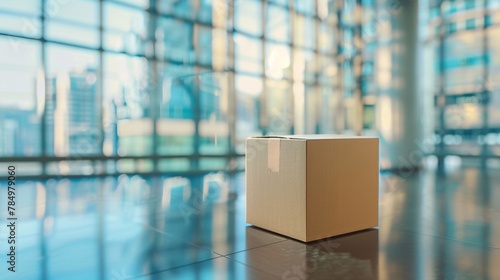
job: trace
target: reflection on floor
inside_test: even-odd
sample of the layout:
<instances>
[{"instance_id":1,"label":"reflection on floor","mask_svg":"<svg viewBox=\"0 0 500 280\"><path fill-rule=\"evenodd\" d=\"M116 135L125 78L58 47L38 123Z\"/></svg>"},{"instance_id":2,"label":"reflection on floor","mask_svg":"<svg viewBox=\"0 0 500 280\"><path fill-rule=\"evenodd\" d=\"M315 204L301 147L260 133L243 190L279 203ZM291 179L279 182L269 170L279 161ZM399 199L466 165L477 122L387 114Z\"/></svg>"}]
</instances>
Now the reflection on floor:
<instances>
[{"instance_id":1,"label":"reflection on floor","mask_svg":"<svg viewBox=\"0 0 500 280\"><path fill-rule=\"evenodd\" d=\"M381 177L380 200L380 224L379 228L305 244L245 224L244 174L230 176L220 173L197 177L144 178L127 176L73 180L23 181L17 186L17 270L14 274L7 271L5 253L1 259L1 279L290 279L500 279L500 173L493 170L483 171L473 168L465 168L442 177L433 172L424 171L406 176L385 175ZM0 219L6 222L6 199L3 194L0 203ZM7 227L1 226L1 252L5 252ZM5 182L1 182L1 193L6 194Z\"/></svg>"}]
</instances>

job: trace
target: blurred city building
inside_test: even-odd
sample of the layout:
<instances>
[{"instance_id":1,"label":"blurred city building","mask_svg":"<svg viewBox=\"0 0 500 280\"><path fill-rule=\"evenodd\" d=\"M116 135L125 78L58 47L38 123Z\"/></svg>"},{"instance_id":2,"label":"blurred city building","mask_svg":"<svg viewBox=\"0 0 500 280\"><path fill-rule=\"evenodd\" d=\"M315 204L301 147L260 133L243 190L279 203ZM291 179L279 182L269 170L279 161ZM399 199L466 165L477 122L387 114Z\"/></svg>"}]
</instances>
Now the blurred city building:
<instances>
[{"instance_id":1,"label":"blurred city building","mask_svg":"<svg viewBox=\"0 0 500 280\"><path fill-rule=\"evenodd\" d=\"M98 104L96 86L96 70L87 70L80 73L65 73L51 79L50 83L47 88L46 108L45 112L46 118L46 132L47 146L46 151L57 156L65 156L69 154L94 155L100 153L102 149L99 140L99 136L100 120L96 111L101 110Z\"/></svg>"}]
</instances>

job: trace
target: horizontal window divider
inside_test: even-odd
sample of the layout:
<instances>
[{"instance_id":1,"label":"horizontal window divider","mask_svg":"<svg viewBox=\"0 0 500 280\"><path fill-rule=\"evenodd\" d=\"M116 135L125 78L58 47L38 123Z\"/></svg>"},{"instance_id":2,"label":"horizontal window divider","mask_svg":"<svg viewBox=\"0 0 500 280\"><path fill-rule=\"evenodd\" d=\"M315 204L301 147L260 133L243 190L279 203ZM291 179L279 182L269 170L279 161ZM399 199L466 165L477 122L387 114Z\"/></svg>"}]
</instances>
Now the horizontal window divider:
<instances>
[{"instance_id":1,"label":"horizontal window divider","mask_svg":"<svg viewBox=\"0 0 500 280\"><path fill-rule=\"evenodd\" d=\"M30 20L34 18L39 20L41 19L41 15L39 14L30 14L28 13L11 10L6 9L4 10L0 10L0 15L5 15L17 17L21 17L26 18Z\"/></svg>"},{"instance_id":2,"label":"horizontal window divider","mask_svg":"<svg viewBox=\"0 0 500 280\"><path fill-rule=\"evenodd\" d=\"M84 29L88 29L97 32L99 31L99 24L97 20L95 24L81 23L73 20L54 18L46 18L45 22L47 23L45 24L56 25L64 25L70 27L75 27Z\"/></svg>"},{"instance_id":3,"label":"horizontal window divider","mask_svg":"<svg viewBox=\"0 0 500 280\"><path fill-rule=\"evenodd\" d=\"M72 156L56 157L12 157L0 157L0 162L12 162L31 162L35 163L40 162L44 163L47 162L72 161L92 161L123 160L153 160L172 159L183 158L192 159L215 158L230 158L243 157L245 154L233 153L231 154L192 154L160 155L155 155L133 156L134 155L126 156L114 156L92 155L79 156L77 155Z\"/></svg>"},{"instance_id":4,"label":"horizontal window divider","mask_svg":"<svg viewBox=\"0 0 500 280\"><path fill-rule=\"evenodd\" d=\"M490 154L465 154L461 153L443 152L439 152L430 154L429 155L439 156L437 157L450 156L457 156L463 158L470 158L485 159L489 159L491 158L496 159L500 159L500 155Z\"/></svg>"},{"instance_id":5,"label":"horizontal window divider","mask_svg":"<svg viewBox=\"0 0 500 280\"><path fill-rule=\"evenodd\" d=\"M120 6L128 8L133 10L145 12L158 16L165 17L169 17L190 22L194 22L198 23L197 19L192 19L178 16L171 14L159 12L158 10L153 10L150 8L145 8L132 4L120 1L112 0L107 0L103 3L111 3ZM320 17L315 14L315 12L310 13L299 11L293 8L293 13L306 17L312 18L320 20ZM279 3L270 2L266 2L266 5L271 6L279 7L288 12L290 11L290 7L288 4L284 5ZM231 5L234 10L238 4L236 2L234 5L230 3L226 3L228 9ZM200 22L203 24L210 24L202 22ZM258 2L257 0L253 2Z\"/></svg>"},{"instance_id":6,"label":"horizontal window divider","mask_svg":"<svg viewBox=\"0 0 500 280\"><path fill-rule=\"evenodd\" d=\"M241 168L237 168L235 169L210 169L203 169L180 171L170 171L138 172L127 172L105 173L94 174L90 175L72 174L55 174L25 175L17 173L15 178L22 180L34 180L57 179L68 179L91 178L116 177L123 175L134 176L136 175L145 177L146 178L152 177L156 177L183 176L198 176L205 175L210 173L214 173L221 172L231 175L238 173L244 172L245 170ZM391 173L396 173L400 171L396 168L383 168L379 171L384 174ZM419 168L415 167L414 169L416 170Z\"/></svg>"},{"instance_id":7,"label":"horizontal window divider","mask_svg":"<svg viewBox=\"0 0 500 280\"><path fill-rule=\"evenodd\" d=\"M136 175L146 177L159 177L163 176L167 177L172 176L186 176L184 177L205 175L210 173L223 172L231 175L240 172L244 172L244 169L221 170L217 169L209 170L203 170L199 170L177 171L168 171L160 172L162 171L148 172L126 172L106 173L94 174L90 175L72 174L51 174L29 175L24 175L16 172L16 179L23 180L33 180L56 179L64 179L94 178L111 177L117 177L123 175L135 176Z\"/></svg>"}]
</instances>

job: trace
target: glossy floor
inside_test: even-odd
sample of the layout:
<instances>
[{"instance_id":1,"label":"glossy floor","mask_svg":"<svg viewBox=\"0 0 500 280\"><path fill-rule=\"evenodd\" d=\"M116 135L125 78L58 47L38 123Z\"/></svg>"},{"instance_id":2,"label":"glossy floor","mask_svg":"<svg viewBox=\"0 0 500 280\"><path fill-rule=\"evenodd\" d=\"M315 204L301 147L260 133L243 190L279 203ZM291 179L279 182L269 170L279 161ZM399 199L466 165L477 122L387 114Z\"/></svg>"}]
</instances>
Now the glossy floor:
<instances>
[{"instance_id":1,"label":"glossy floor","mask_svg":"<svg viewBox=\"0 0 500 280\"><path fill-rule=\"evenodd\" d=\"M379 228L305 244L245 224L244 174L230 176L220 173L197 177L142 178L125 176L105 178L91 178L75 180L19 181L17 186L16 273L8 272L6 260L8 229L5 225L7 204L5 182L1 182L0 217L2 224L0 231L0 279L252 279L500 279L500 171L463 168L440 177L431 171L409 174L380 176L380 224Z\"/></svg>"}]
</instances>

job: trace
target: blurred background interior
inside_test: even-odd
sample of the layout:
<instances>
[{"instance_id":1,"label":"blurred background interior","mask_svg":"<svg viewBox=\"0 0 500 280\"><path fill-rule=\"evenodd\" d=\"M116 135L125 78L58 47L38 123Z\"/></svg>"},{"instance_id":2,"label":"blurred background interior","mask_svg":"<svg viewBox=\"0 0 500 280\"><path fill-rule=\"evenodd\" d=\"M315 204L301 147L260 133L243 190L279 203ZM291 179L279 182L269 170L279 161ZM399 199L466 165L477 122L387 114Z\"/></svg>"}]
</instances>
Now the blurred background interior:
<instances>
[{"instance_id":1,"label":"blurred background interior","mask_svg":"<svg viewBox=\"0 0 500 280\"><path fill-rule=\"evenodd\" d=\"M80 0L25 0L18 3L3 0L0 6L0 159L3 165L16 163L25 175L85 175L243 169L244 139L252 135L326 133L379 136L381 141L381 169L397 169L411 151L435 166L445 162L455 165L466 157L485 159L487 164L494 165L500 153L500 100L495 76L500 74L500 55L495 52L500 37L496 25L500 18L500 2L493 0L420 1L406 8L402 2L379 1L197 0L173 1L125 0L103 1ZM411 165L418 165L417 161L407 161Z\"/></svg>"},{"instance_id":2,"label":"blurred background interior","mask_svg":"<svg viewBox=\"0 0 500 280\"><path fill-rule=\"evenodd\" d=\"M26 268L16 275L23 279L120 279L179 268L172 279L193 279L222 267L229 279L267 279L262 271L280 278L294 263L279 270L265 269L266 262L258 264L255 248L283 241L310 253L312 249L244 225L244 157L246 136L323 133L378 136L380 145L381 182L381 231L365 232L353 243L337 240L352 258L337 257L359 274L356 241L368 239L368 275L401 280L413 271L418 279L469 276L480 279L500 277L493 264L500 260L499 208L500 192L490 172L500 166L500 52L500 0L263 0L24 0L0 2L0 173L15 165L19 182L20 250ZM413 172L421 166L449 174L443 178L433 172ZM253 272L251 266L265 268Z\"/></svg>"}]
</instances>

